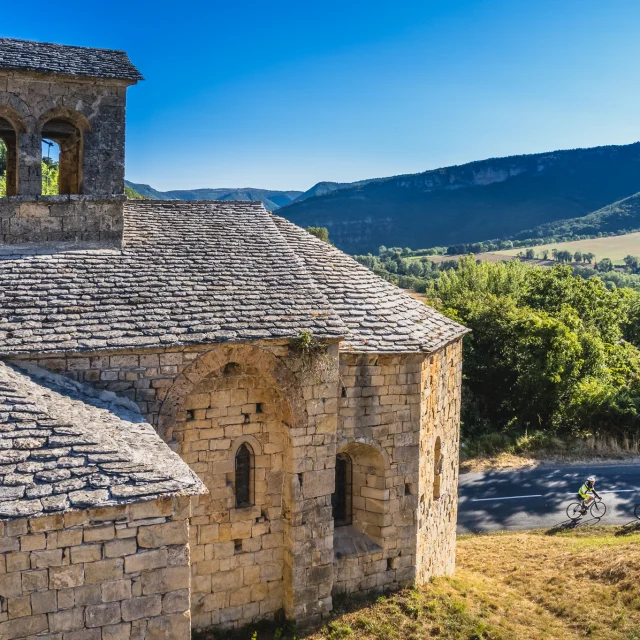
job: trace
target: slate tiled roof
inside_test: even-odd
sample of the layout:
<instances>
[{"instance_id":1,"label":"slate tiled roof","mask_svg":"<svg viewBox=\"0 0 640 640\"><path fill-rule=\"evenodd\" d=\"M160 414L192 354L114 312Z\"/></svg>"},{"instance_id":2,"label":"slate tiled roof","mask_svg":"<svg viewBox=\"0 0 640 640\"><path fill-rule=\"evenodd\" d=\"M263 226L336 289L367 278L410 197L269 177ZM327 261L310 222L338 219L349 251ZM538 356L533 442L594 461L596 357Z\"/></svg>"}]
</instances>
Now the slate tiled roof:
<instances>
[{"instance_id":1,"label":"slate tiled roof","mask_svg":"<svg viewBox=\"0 0 640 640\"><path fill-rule=\"evenodd\" d=\"M121 79L135 81L142 79L142 75L133 65L124 51L91 48L4 38L0 38L0 69L10 69L110 79Z\"/></svg>"},{"instance_id":2,"label":"slate tiled roof","mask_svg":"<svg viewBox=\"0 0 640 640\"><path fill-rule=\"evenodd\" d=\"M278 216L273 216L276 225L287 242L302 260L309 274L348 328L344 348L355 351L393 352L434 351L455 339L465 334L468 330L381 278L346 254L332 246L318 239L299 227Z\"/></svg>"},{"instance_id":3,"label":"slate tiled roof","mask_svg":"<svg viewBox=\"0 0 640 640\"><path fill-rule=\"evenodd\" d=\"M42 255L0 257L0 355L61 352L113 348L151 347L298 336L303 328L322 338L340 338L347 330L279 232L271 216L259 202L227 202L135 201L125 204L125 250L72 251Z\"/></svg>"},{"instance_id":4,"label":"slate tiled roof","mask_svg":"<svg viewBox=\"0 0 640 640\"><path fill-rule=\"evenodd\" d=\"M206 491L198 478L180 458L166 446L151 426L144 421L133 404L110 393L96 391L57 375L26 365L20 367L0 362L0 519L32 516L78 508L90 508L151 499L164 495L177 494L195 495Z\"/></svg>"},{"instance_id":5,"label":"slate tiled roof","mask_svg":"<svg viewBox=\"0 0 640 640\"><path fill-rule=\"evenodd\" d=\"M70 251L42 255L0 256L0 356L142 347L150 347L294 337L306 329L319 338L345 338L344 347L356 351L431 352L466 332L464 328L439 314L376 275L345 254L281 218L269 214L260 203L233 202L132 201L125 204L125 249Z\"/></svg>"}]
</instances>

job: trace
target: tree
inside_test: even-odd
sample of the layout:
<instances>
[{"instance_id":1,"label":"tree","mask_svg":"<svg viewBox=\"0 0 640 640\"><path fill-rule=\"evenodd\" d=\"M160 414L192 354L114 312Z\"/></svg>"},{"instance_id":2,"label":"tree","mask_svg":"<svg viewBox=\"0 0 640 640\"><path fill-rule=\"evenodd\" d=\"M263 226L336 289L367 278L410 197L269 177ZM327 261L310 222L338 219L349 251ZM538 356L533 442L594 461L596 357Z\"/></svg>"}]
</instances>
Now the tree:
<instances>
[{"instance_id":1,"label":"tree","mask_svg":"<svg viewBox=\"0 0 640 640\"><path fill-rule=\"evenodd\" d=\"M595 264L595 269L601 272L609 272L613 270L613 265L612 261L608 258L602 258L599 263Z\"/></svg>"},{"instance_id":2,"label":"tree","mask_svg":"<svg viewBox=\"0 0 640 640\"><path fill-rule=\"evenodd\" d=\"M582 262L583 258L583 256L582 252L578 250L574 254L574 261L577 262Z\"/></svg>"},{"instance_id":3,"label":"tree","mask_svg":"<svg viewBox=\"0 0 640 640\"><path fill-rule=\"evenodd\" d=\"M556 248L552 248L551 252L552 254L553 260L556 261L557 259L558 253L558 249Z\"/></svg>"},{"instance_id":4,"label":"tree","mask_svg":"<svg viewBox=\"0 0 640 640\"><path fill-rule=\"evenodd\" d=\"M535 259L535 253L534 249L530 248L528 248L525 254L526 258L530 260Z\"/></svg>"},{"instance_id":5,"label":"tree","mask_svg":"<svg viewBox=\"0 0 640 640\"><path fill-rule=\"evenodd\" d=\"M327 227L307 227L307 231L312 235L325 242L329 243L329 233Z\"/></svg>"},{"instance_id":6,"label":"tree","mask_svg":"<svg viewBox=\"0 0 640 640\"><path fill-rule=\"evenodd\" d=\"M591 252L586 252L588 253L583 253L583 258L587 263L591 264L595 258L595 254L594 254Z\"/></svg>"},{"instance_id":7,"label":"tree","mask_svg":"<svg viewBox=\"0 0 640 640\"><path fill-rule=\"evenodd\" d=\"M548 249L544 249L543 251L542 249L542 259L546 261L547 260L548 260L549 255L549 251Z\"/></svg>"},{"instance_id":8,"label":"tree","mask_svg":"<svg viewBox=\"0 0 640 640\"><path fill-rule=\"evenodd\" d=\"M624 259L625 264L632 273L637 273L640 268L640 259L636 256L627 255Z\"/></svg>"}]
</instances>

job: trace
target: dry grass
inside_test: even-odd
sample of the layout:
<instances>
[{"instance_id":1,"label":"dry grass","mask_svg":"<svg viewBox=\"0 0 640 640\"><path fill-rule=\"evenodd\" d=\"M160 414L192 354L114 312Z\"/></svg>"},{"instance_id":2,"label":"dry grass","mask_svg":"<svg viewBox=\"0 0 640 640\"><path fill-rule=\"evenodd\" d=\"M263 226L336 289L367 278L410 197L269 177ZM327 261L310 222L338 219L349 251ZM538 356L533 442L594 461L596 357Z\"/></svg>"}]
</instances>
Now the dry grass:
<instances>
[{"instance_id":1,"label":"dry grass","mask_svg":"<svg viewBox=\"0 0 640 640\"><path fill-rule=\"evenodd\" d=\"M547 249L550 253L552 248L560 250L567 250L573 253L577 251L594 253L597 260L606 257L610 258L613 262L621 263L627 255L640 255L640 233L632 233L625 235L583 240L573 241L561 243L554 243L532 247L539 255L543 249ZM521 247L514 249L495 252L504 257L511 257L517 255L520 251L525 252L527 248Z\"/></svg>"},{"instance_id":2,"label":"dry grass","mask_svg":"<svg viewBox=\"0 0 640 640\"><path fill-rule=\"evenodd\" d=\"M540 532L496 534L460 538L458 546L458 568L454 578L436 580L425 588L407 590L364 604L351 603L327 625L310 636L310 640L419 640L425 638L439 638L445 640L531 640L590 638L594 640L640 640L640 529L630 525L630 529L618 528L577 529L550 535Z\"/></svg>"}]
</instances>

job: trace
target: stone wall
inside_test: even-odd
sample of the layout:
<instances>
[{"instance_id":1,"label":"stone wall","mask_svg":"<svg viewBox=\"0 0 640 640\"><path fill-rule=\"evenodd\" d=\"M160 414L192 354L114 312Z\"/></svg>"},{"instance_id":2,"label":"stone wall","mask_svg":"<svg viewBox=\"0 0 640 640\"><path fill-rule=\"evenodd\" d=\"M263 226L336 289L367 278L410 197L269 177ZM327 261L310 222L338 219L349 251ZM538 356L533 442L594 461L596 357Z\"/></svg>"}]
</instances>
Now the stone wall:
<instances>
[{"instance_id":1,"label":"stone wall","mask_svg":"<svg viewBox=\"0 0 640 640\"><path fill-rule=\"evenodd\" d=\"M426 359L422 367L422 378L423 396L420 439L420 498L418 510L418 538L416 579L419 584L425 584L431 577L452 574L455 567L455 551L458 491L459 448L460 440L460 413L462 370L462 340L458 340ZM442 458L437 469L435 455L438 446ZM438 491L434 495L434 481L437 475Z\"/></svg>"},{"instance_id":2,"label":"stone wall","mask_svg":"<svg viewBox=\"0 0 640 640\"><path fill-rule=\"evenodd\" d=\"M0 523L0 639L12 640L38 636L51 640L130 640L190 639L190 582L188 537L190 497L164 498L149 502L17 520Z\"/></svg>"},{"instance_id":3,"label":"stone wall","mask_svg":"<svg viewBox=\"0 0 640 640\"><path fill-rule=\"evenodd\" d=\"M366 592L392 589L454 570L461 369L461 342L454 343L435 354L377 355L339 353L339 380L332 370L321 380L306 371L286 340L239 345L218 345L28 358L39 365L99 388L111 390L136 402L146 418L199 475L211 493L196 500L191 525L193 598L192 611L195 629L213 625L233 627L276 614L281 606L288 616L303 622L317 622L332 608L331 591ZM331 510L336 452L347 452L353 463L353 525L334 531ZM255 467L254 507L234 507L234 454L243 441L253 450ZM435 441L440 436L443 460L439 499L433 499ZM338 364L337 344L332 344L326 362Z\"/></svg>"},{"instance_id":4,"label":"stone wall","mask_svg":"<svg viewBox=\"0 0 640 640\"><path fill-rule=\"evenodd\" d=\"M349 454L353 462L353 527L358 534L364 534L381 548L367 548L359 535L354 536L355 552L343 554L334 561L334 590L352 592L380 591L395 588L413 581L415 573L416 525L415 511L418 504L418 448L420 425L422 355L363 355L343 353L340 360L341 393L338 423L338 450Z\"/></svg>"},{"instance_id":5,"label":"stone wall","mask_svg":"<svg viewBox=\"0 0 640 640\"><path fill-rule=\"evenodd\" d=\"M123 207L124 197L106 199L99 197L68 195L66 196L19 196L0 199L0 242L10 246L0 248L2 254L12 251L26 253L23 246L13 249L10 245L20 245L28 243L59 243L94 242L102 245L120 247L123 228Z\"/></svg>"},{"instance_id":6,"label":"stone wall","mask_svg":"<svg viewBox=\"0 0 640 640\"><path fill-rule=\"evenodd\" d=\"M102 389L111 390L136 402L146 418L199 475L212 494L196 501L192 521L193 567L193 617L195 629L215 625L237 627L262 617L273 617L279 608L302 624L318 622L332 609L331 591L333 579L333 523L331 512L336 449L338 344L328 344L326 353L317 354L318 371L292 349L287 340L228 345L215 345L120 352L26 358L38 365ZM233 454L242 441L248 441L255 452L255 508L233 509Z\"/></svg>"},{"instance_id":7,"label":"stone wall","mask_svg":"<svg viewBox=\"0 0 640 640\"><path fill-rule=\"evenodd\" d=\"M80 164L79 193L96 196L107 196L124 193L125 125L126 88L132 82L117 80L102 80L86 78L75 78L56 75L2 70L0 74L0 116L12 125L17 134L17 195L41 195L41 141L43 128L56 121L64 121L77 129L79 141L74 142L74 154L78 155Z\"/></svg>"}]
</instances>

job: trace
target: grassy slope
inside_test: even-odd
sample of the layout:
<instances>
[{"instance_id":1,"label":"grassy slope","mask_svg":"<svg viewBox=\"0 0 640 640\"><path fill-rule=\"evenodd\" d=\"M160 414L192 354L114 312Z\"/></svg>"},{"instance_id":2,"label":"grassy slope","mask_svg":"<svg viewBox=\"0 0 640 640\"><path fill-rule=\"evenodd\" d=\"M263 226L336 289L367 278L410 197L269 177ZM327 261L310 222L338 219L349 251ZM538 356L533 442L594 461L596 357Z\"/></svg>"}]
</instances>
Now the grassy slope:
<instances>
[{"instance_id":1,"label":"grassy slope","mask_svg":"<svg viewBox=\"0 0 640 640\"><path fill-rule=\"evenodd\" d=\"M458 544L458 568L454 578L436 580L425 588L404 591L358 607L351 603L326 626L312 635L312 640L335 640L339 638L393 640L416 640L430 637L451 640L533 640L590 638L594 640L640 640L640 528L632 524L625 528L580 528L564 531L514 533L463 537Z\"/></svg>"},{"instance_id":2,"label":"grassy slope","mask_svg":"<svg viewBox=\"0 0 640 640\"><path fill-rule=\"evenodd\" d=\"M636 229L640 228L640 192L608 205L583 217L568 219L548 224L519 234L522 238L575 235L590 235L605 232Z\"/></svg>"},{"instance_id":3,"label":"grassy slope","mask_svg":"<svg viewBox=\"0 0 640 640\"><path fill-rule=\"evenodd\" d=\"M578 250L584 253L591 252L596 255L596 260L606 257L610 258L615 262L621 263L624 257L628 255L640 255L640 232L625 235L593 239L550 244L532 247L538 254L544 249L551 251L552 248L574 252ZM496 254L503 255L514 256L522 251L526 251L525 247L515 249L495 252Z\"/></svg>"},{"instance_id":4,"label":"grassy slope","mask_svg":"<svg viewBox=\"0 0 640 640\"><path fill-rule=\"evenodd\" d=\"M575 150L488 160L426 173L390 178L355 188L345 188L320 197L315 197L283 207L279 214L302 226L327 226L334 244L350 253L375 252L379 245L408 247L447 246L458 243L510 237L527 229L566 218L578 218L639 191L640 184L640 144Z\"/></svg>"}]
</instances>

